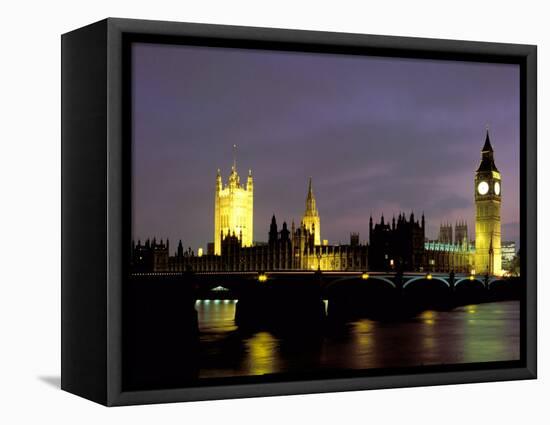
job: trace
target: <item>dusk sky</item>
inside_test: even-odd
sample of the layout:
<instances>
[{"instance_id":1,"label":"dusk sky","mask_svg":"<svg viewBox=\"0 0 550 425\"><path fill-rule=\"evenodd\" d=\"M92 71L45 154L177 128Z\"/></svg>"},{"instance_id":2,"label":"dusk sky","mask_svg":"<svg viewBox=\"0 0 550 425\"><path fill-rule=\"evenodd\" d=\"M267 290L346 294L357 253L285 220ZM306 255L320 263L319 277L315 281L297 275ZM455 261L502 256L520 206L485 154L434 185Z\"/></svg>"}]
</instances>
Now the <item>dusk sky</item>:
<instances>
[{"instance_id":1,"label":"dusk sky","mask_svg":"<svg viewBox=\"0 0 550 425\"><path fill-rule=\"evenodd\" d=\"M436 239L440 223L467 219L470 239L474 239L474 173L479 163L487 124L495 154L495 162L502 175L502 240L519 240L519 67L515 65L408 59L149 44L137 44L133 46L133 239L169 238L174 252L178 240L195 250L213 240L215 175L220 167L225 185L232 162L232 145L238 145L237 167L243 183L250 168L254 177L254 240L266 241L271 216L275 214L280 225L283 221L299 223L305 208L308 179L311 175L321 221L321 237L332 243L349 243L349 232L359 232L361 241L368 241L368 220L371 213L376 222L382 213L387 220L401 212L426 215L427 237Z\"/></svg>"}]
</instances>

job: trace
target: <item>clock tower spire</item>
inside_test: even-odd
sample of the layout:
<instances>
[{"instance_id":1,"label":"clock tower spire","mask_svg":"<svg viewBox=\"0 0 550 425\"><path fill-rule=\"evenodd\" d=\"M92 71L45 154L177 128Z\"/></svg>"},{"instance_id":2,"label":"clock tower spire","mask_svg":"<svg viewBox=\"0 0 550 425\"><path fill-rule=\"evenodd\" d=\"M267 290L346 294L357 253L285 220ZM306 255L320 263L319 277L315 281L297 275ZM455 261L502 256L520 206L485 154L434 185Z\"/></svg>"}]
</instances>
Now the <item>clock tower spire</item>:
<instances>
[{"instance_id":1,"label":"clock tower spire","mask_svg":"<svg viewBox=\"0 0 550 425\"><path fill-rule=\"evenodd\" d=\"M475 199L476 211L475 234L475 272L479 274L501 275L501 218L500 214L502 197L501 188L501 175L494 162L494 152L490 140L488 128L481 154L481 160L475 175Z\"/></svg>"}]
</instances>

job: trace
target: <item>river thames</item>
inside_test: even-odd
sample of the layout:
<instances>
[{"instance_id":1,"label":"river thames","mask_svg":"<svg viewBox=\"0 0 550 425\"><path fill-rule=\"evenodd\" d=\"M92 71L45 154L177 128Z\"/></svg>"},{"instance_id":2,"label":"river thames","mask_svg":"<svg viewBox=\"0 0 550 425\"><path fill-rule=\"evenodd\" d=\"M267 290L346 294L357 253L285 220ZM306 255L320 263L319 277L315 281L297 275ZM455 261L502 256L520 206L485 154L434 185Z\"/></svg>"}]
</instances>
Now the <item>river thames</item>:
<instances>
[{"instance_id":1,"label":"river thames","mask_svg":"<svg viewBox=\"0 0 550 425\"><path fill-rule=\"evenodd\" d=\"M449 311L427 310L414 317L396 322L384 322L367 319L359 319L325 331L322 336L298 335L291 338L266 331L244 332L237 327L234 320L237 300L198 300L195 306L198 313L200 333L200 378L211 378L286 373L314 372L319 370L364 369L518 360L520 356L520 301L507 301L461 306Z\"/></svg>"}]
</instances>

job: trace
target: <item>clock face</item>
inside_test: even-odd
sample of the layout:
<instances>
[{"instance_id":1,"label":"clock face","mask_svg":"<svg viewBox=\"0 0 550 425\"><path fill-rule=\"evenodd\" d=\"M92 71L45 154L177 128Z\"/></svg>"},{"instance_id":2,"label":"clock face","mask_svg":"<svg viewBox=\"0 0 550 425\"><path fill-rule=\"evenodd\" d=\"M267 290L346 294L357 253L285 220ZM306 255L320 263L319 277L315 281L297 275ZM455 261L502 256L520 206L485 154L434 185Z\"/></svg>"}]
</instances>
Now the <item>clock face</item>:
<instances>
[{"instance_id":1,"label":"clock face","mask_svg":"<svg viewBox=\"0 0 550 425\"><path fill-rule=\"evenodd\" d=\"M494 187L494 191L496 195L500 195L500 188L501 190L500 184L499 182L495 182Z\"/></svg>"},{"instance_id":2,"label":"clock face","mask_svg":"<svg viewBox=\"0 0 550 425\"><path fill-rule=\"evenodd\" d=\"M489 186L487 182L485 181L483 181L478 184L477 190L480 195L484 195L488 193L489 189Z\"/></svg>"}]
</instances>

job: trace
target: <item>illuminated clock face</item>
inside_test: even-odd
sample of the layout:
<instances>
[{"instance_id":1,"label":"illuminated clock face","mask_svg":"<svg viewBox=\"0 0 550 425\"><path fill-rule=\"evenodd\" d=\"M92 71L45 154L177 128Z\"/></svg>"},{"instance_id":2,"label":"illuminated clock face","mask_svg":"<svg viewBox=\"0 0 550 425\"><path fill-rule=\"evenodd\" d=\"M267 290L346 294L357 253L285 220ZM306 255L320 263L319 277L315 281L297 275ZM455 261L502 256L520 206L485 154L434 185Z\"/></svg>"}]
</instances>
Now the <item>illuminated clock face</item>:
<instances>
[{"instance_id":1,"label":"illuminated clock face","mask_svg":"<svg viewBox=\"0 0 550 425\"><path fill-rule=\"evenodd\" d=\"M478 192L480 195L484 195L488 193L489 189L489 186L487 182L483 181L479 183L477 188Z\"/></svg>"},{"instance_id":2,"label":"illuminated clock face","mask_svg":"<svg viewBox=\"0 0 550 425\"><path fill-rule=\"evenodd\" d=\"M494 191L496 195L499 195L500 193L500 188L501 190L500 184L499 182L495 182L494 187Z\"/></svg>"}]
</instances>

